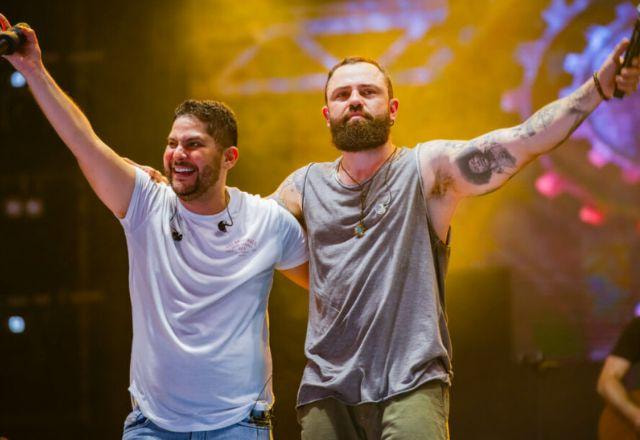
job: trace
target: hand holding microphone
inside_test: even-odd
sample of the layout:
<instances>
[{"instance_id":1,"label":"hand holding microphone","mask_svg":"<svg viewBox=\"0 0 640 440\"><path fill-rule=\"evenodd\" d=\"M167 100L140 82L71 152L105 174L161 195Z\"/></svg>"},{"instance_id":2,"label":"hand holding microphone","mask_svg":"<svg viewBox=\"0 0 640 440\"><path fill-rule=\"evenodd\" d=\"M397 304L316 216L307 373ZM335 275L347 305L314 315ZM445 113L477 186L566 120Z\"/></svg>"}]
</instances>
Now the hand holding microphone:
<instances>
[{"instance_id":1,"label":"hand holding microphone","mask_svg":"<svg viewBox=\"0 0 640 440\"><path fill-rule=\"evenodd\" d=\"M2 31L0 34L0 56L6 59L19 71L24 74L27 71L35 69L42 63L41 58L41 53L35 33L26 23L20 23L14 26L0 13L0 27Z\"/></svg>"},{"instance_id":2,"label":"hand holding microphone","mask_svg":"<svg viewBox=\"0 0 640 440\"><path fill-rule=\"evenodd\" d=\"M3 25L3 29L0 33L0 55L10 55L14 53L21 45L25 43L26 37L21 27L29 27L25 23L21 23L5 30Z\"/></svg>"},{"instance_id":3,"label":"hand holding microphone","mask_svg":"<svg viewBox=\"0 0 640 440\"><path fill-rule=\"evenodd\" d=\"M640 57L640 18L637 18L635 23L634 28L632 35L631 40L627 48L622 64L617 72L620 73L623 68L627 68L632 66L632 62L634 58ZM614 93L614 97L620 99L624 98L625 92L619 89L617 84ZM640 4L637 9L640 16Z\"/></svg>"}]
</instances>

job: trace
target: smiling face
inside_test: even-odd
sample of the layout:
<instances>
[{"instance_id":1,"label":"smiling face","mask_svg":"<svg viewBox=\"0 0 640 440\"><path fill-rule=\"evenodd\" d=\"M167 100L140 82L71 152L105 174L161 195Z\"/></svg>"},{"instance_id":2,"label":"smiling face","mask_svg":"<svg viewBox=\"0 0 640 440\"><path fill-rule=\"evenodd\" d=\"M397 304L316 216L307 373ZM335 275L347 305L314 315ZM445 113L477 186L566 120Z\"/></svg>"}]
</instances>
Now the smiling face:
<instances>
[{"instance_id":1,"label":"smiling face","mask_svg":"<svg viewBox=\"0 0 640 440\"><path fill-rule=\"evenodd\" d=\"M175 193L184 201L192 201L210 193L220 178L220 172L222 160L222 149L217 146L213 138L207 131L207 125L194 116L188 115L176 117L169 135L163 159L165 172Z\"/></svg>"},{"instance_id":2,"label":"smiling face","mask_svg":"<svg viewBox=\"0 0 640 440\"><path fill-rule=\"evenodd\" d=\"M385 75L376 65L366 62L357 62L352 64L345 64L335 69L328 81L326 89L327 104L323 109L323 113L331 130L333 141L337 148L344 151L361 151L379 147L388 141L390 128L397 115L398 100L389 98L389 92Z\"/></svg>"}]
</instances>

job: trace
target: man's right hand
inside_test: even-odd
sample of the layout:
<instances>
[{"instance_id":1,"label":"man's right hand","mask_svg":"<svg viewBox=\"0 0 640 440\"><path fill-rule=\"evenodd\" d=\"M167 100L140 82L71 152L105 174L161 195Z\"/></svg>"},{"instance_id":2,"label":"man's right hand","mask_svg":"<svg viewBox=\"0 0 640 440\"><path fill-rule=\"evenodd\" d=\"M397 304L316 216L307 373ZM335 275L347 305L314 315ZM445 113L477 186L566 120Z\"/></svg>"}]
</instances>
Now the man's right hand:
<instances>
[{"instance_id":1,"label":"man's right hand","mask_svg":"<svg viewBox=\"0 0 640 440\"><path fill-rule=\"evenodd\" d=\"M6 59L19 71L23 73L35 70L42 67L42 61L41 50L39 46L35 31L27 26L21 24L17 26L24 35L26 40L18 49L14 54L2 56ZM0 25L3 29L7 29L11 28L11 24L9 21L4 15L0 14Z\"/></svg>"},{"instance_id":2,"label":"man's right hand","mask_svg":"<svg viewBox=\"0 0 640 440\"><path fill-rule=\"evenodd\" d=\"M122 219L126 214L135 183L135 170L97 136L89 121L79 108L59 86L43 65L40 49L35 32L27 26L20 26L20 31L24 32L26 40L15 54L4 56L13 66L25 76L31 92L54 129L76 158L85 176L98 196L109 209ZM4 30L12 25L5 17L0 15L0 24Z\"/></svg>"}]
</instances>

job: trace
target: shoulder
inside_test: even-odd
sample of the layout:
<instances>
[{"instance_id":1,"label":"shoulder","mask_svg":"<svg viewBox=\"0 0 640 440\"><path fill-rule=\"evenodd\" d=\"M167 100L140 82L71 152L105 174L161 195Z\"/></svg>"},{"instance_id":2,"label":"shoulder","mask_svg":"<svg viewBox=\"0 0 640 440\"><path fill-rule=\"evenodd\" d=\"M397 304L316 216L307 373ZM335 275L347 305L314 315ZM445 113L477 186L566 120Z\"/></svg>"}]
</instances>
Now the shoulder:
<instances>
[{"instance_id":1,"label":"shoulder","mask_svg":"<svg viewBox=\"0 0 640 440\"><path fill-rule=\"evenodd\" d=\"M152 204L165 202L173 197L173 199L177 197L171 186L167 185L167 184L155 182L147 173L135 167L135 177L134 192L132 196L132 200L138 199L139 201L146 200L148 204L152 205Z\"/></svg>"},{"instance_id":2,"label":"shoulder","mask_svg":"<svg viewBox=\"0 0 640 440\"><path fill-rule=\"evenodd\" d=\"M281 216L284 213L288 212L278 204L277 201L272 198L265 198L258 194L254 194L246 192L234 187L229 187L229 191L233 197L238 197L240 202L238 205L240 210L244 211L255 220L264 220L266 216L275 219Z\"/></svg>"},{"instance_id":3,"label":"shoulder","mask_svg":"<svg viewBox=\"0 0 640 440\"><path fill-rule=\"evenodd\" d=\"M463 140L447 140L440 139L436 140L432 140L420 143L417 144L414 148L419 159L427 163L435 158L445 155L448 155L454 152L462 149L466 146L468 142Z\"/></svg>"}]
</instances>

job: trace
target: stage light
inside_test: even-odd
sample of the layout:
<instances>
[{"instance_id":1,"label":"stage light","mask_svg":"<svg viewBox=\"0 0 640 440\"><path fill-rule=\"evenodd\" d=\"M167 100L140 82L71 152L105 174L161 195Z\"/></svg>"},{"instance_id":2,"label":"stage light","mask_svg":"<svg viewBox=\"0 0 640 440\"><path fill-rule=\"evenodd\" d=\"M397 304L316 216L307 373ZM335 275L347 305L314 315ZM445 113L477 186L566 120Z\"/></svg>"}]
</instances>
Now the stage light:
<instances>
[{"instance_id":1,"label":"stage light","mask_svg":"<svg viewBox=\"0 0 640 440\"><path fill-rule=\"evenodd\" d=\"M42 200L37 198L31 198L26 201L24 208L27 216L32 218L36 218L42 215L44 209Z\"/></svg>"},{"instance_id":2,"label":"stage light","mask_svg":"<svg viewBox=\"0 0 640 440\"><path fill-rule=\"evenodd\" d=\"M555 198L560 194L564 192L566 185L558 174L552 171L549 171L536 179L535 186L539 193L543 195L548 198Z\"/></svg>"},{"instance_id":3,"label":"stage light","mask_svg":"<svg viewBox=\"0 0 640 440\"><path fill-rule=\"evenodd\" d=\"M586 204L580 209L579 216L582 222L594 226L601 226L605 220L605 216L603 212L594 206Z\"/></svg>"},{"instance_id":4,"label":"stage light","mask_svg":"<svg viewBox=\"0 0 640 440\"><path fill-rule=\"evenodd\" d=\"M20 88L25 86L26 84L26 80L20 72L16 71L11 74L10 81L11 85L15 88Z\"/></svg>"},{"instance_id":5,"label":"stage light","mask_svg":"<svg viewBox=\"0 0 640 440\"><path fill-rule=\"evenodd\" d=\"M26 327L25 320L20 316L11 316L8 320L8 326L10 331L15 334L23 333L24 332Z\"/></svg>"},{"instance_id":6,"label":"stage light","mask_svg":"<svg viewBox=\"0 0 640 440\"><path fill-rule=\"evenodd\" d=\"M5 215L10 218L18 218L22 216L24 208L24 205L22 201L16 198L7 198L5 200L4 207Z\"/></svg>"}]
</instances>

